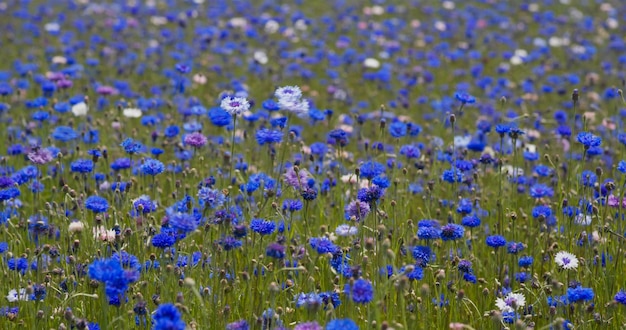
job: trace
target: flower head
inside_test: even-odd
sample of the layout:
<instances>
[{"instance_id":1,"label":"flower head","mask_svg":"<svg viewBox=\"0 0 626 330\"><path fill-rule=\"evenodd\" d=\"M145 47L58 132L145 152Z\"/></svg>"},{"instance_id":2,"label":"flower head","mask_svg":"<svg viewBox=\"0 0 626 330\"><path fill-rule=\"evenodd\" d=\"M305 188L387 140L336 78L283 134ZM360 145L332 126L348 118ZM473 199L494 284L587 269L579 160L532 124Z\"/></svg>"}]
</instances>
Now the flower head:
<instances>
[{"instance_id":1,"label":"flower head","mask_svg":"<svg viewBox=\"0 0 626 330\"><path fill-rule=\"evenodd\" d=\"M227 112L232 116L240 115L249 110L250 104L246 98L240 97L227 97L222 99L220 107Z\"/></svg>"},{"instance_id":2,"label":"flower head","mask_svg":"<svg viewBox=\"0 0 626 330\"><path fill-rule=\"evenodd\" d=\"M565 251L559 251L555 256L555 263L560 267L567 270L570 269L575 269L577 268L579 263L578 259L575 255Z\"/></svg>"},{"instance_id":3,"label":"flower head","mask_svg":"<svg viewBox=\"0 0 626 330\"><path fill-rule=\"evenodd\" d=\"M510 293L504 298L496 298L496 305L500 311L505 312L513 312L518 309L524 307L526 302L524 295L519 293Z\"/></svg>"}]
</instances>

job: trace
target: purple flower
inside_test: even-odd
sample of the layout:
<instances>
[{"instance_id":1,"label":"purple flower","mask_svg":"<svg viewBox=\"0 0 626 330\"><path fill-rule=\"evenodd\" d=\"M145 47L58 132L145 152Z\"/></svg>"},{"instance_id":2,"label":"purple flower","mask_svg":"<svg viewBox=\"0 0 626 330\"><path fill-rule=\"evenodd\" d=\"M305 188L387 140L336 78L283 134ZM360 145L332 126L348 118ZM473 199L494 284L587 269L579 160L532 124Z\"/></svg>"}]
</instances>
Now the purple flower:
<instances>
[{"instance_id":1,"label":"purple flower","mask_svg":"<svg viewBox=\"0 0 626 330\"><path fill-rule=\"evenodd\" d=\"M27 156L29 160L35 164L40 165L46 164L47 163L53 160L54 158L51 152L47 149L43 149L37 148L37 149L30 152Z\"/></svg>"},{"instance_id":2,"label":"purple flower","mask_svg":"<svg viewBox=\"0 0 626 330\"><path fill-rule=\"evenodd\" d=\"M193 133L187 134L184 139L184 143L195 148L199 148L205 146L208 140L203 134L196 132Z\"/></svg>"},{"instance_id":3,"label":"purple flower","mask_svg":"<svg viewBox=\"0 0 626 330\"><path fill-rule=\"evenodd\" d=\"M350 220L354 217L356 221L360 221L364 219L368 215L370 211L370 207L368 203L360 201L353 201L345 207L345 216L346 220Z\"/></svg>"}]
</instances>

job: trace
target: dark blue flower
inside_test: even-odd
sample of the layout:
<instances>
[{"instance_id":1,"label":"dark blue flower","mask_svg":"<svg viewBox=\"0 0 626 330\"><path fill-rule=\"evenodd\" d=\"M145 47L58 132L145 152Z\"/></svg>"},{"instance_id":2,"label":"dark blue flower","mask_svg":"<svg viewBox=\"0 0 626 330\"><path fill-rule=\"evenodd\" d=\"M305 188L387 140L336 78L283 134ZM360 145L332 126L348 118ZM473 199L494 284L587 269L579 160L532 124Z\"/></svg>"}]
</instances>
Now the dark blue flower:
<instances>
[{"instance_id":1,"label":"dark blue flower","mask_svg":"<svg viewBox=\"0 0 626 330\"><path fill-rule=\"evenodd\" d=\"M583 145L586 149L588 149L592 147L598 147L602 144L602 139L599 137L592 134L588 132L579 132L577 136L577 141Z\"/></svg>"},{"instance_id":2,"label":"dark blue flower","mask_svg":"<svg viewBox=\"0 0 626 330\"><path fill-rule=\"evenodd\" d=\"M126 153L130 154L134 154L140 152L143 147L140 143L130 138L127 138L119 145L123 148Z\"/></svg>"},{"instance_id":3,"label":"dark blue flower","mask_svg":"<svg viewBox=\"0 0 626 330\"><path fill-rule=\"evenodd\" d=\"M456 240L462 238L464 234L464 229L462 226L455 224L450 223L445 225L441 227L441 232L440 236L443 241Z\"/></svg>"},{"instance_id":4,"label":"dark blue flower","mask_svg":"<svg viewBox=\"0 0 626 330\"><path fill-rule=\"evenodd\" d=\"M594 293L593 289L589 288L585 288L581 286L579 286L575 288L571 288L571 287L567 289L567 300L571 303L586 301L592 300L594 297Z\"/></svg>"},{"instance_id":5,"label":"dark blue flower","mask_svg":"<svg viewBox=\"0 0 626 330\"><path fill-rule=\"evenodd\" d=\"M79 159L71 163L70 167L72 172L81 173L89 173L93 171L94 164L92 160L84 159Z\"/></svg>"},{"instance_id":6,"label":"dark blue flower","mask_svg":"<svg viewBox=\"0 0 626 330\"><path fill-rule=\"evenodd\" d=\"M261 235L268 235L274 232L276 228L276 224L274 222L261 219L253 219L250 224L250 229L255 232L260 234Z\"/></svg>"},{"instance_id":7,"label":"dark blue flower","mask_svg":"<svg viewBox=\"0 0 626 330\"><path fill-rule=\"evenodd\" d=\"M148 175L153 176L157 175L161 173L165 170L165 168L164 164L160 161L155 159L149 159L145 160L143 164L141 166L141 170L144 175Z\"/></svg>"},{"instance_id":8,"label":"dark blue flower","mask_svg":"<svg viewBox=\"0 0 626 330\"><path fill-rule=\"evenodd\" d=\"M382 164L377 162L371 161L367 161L360 166L360 176L367 179L371 179L380 175L384 173L385 171L385 166Z\"/></svg>"},{"instance_id":9,"label":"dark blue flower","mask_svg":"<svg viewBox=\"0 0 626 330\"><path fill-rule=\"evenodd\" d=\"M486 238L486 244L491 247L496 248L502 247L503 246L507 244L506 240L503 236L499 235L491 235Z\"/></svg>"},{"instance_id":10,"label":"dark blue flower","mask_svg":"<svg viewBox=\"0 0 626 330\"><path fill-rule=\"evenodd\" d=\"M323 238L311 238L309 242L310 246L314 249L320 254L331 253L331 254L335 254L339 252L340 250L332 241L325 237L321 237Z\"/></svg>"},{"instance_id":11,"label":"dark blue flower","mask_svg":"<svg viewBox=\"0 0 626 330\"><path fill-rule=\"evenodd\" d=\"M156 235L152 238L151 242L154 247L161 248L165 248L173 246L176 241L176 238L172 235L164 233L160 233Z\"/></svg>"},{"instance_id":12,"label":"dark blue flower","mask_svg":"<svg viewBox=\"0 0 626 330\"><path fill-rule=\"evenodd\" d=\"M350 319L337 319L330 321L326 326L326 330L359 330L359 328L355 322Z\"/></svg>"},{"instance_id":13,"label":"dark blue flower","mask_svg":"<svg viewBox=\"0 0 626 330\"><path fill-rule=\"evenodd\" d=\"M346 285L345 291L352 299L355 303L360 304L366 304L372 301L374 293L373 286L371 282L364 279L359 279L354 282L352 286Z\"/></svg>"},{"instance_id":14,"label":"dark blue flower","mask_svg":"<svg viewBox=\"0 0 626 330\"><path fill-rule=\"evenodd\" d=\"M85 201L85 208L95 213L102 213L107 211L109 206L108 202L105 198L98 196L89 196Z\"/></svg>"},{"instance_id":15,"label":"dark blue flower","mask_svg":"<svg viewBox=\"0 0 626 330\"><path fill-rule=\"evenodd\" d=\"M256 132L256 138L257 142L259 145L279 143L282 141L283 136L283 132L276 130L272 130L264 128L261 129Z\"/></svg>"},{"instance_id":16,"label":"dark blue flower","mask_svg":"<svg viewBox=\"0 0 626 330\"><path fill-rule=\"evenodd\" d=\"M463 104L472 104L476 102L476 98L471 95L467 93L463 92L459 92L455 94L455 98Z\"/></svg>"},{"instance_id":17,"label":"dark blue flower","mask_svg":"<svg viewBox=\"0 0 626 330\"><path fill-rule=\"evenodd\" d=\"M167 303L162 305L161 303L152 317L153 323L153 330L185 330L186 326L185 322L182 320L182 316L176 307L172 304Z\"/></svg>"}]
</instances>

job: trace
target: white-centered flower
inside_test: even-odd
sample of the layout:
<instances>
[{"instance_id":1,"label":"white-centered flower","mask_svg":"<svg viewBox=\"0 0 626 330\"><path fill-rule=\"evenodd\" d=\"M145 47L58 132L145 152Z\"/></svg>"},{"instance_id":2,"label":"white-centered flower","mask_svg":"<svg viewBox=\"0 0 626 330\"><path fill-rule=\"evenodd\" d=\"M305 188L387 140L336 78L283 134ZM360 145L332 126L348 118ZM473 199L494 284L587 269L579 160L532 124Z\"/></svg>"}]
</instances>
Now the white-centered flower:
<instances>
[{"instance_id":1,"label":"white-centered flower","mask_svg":"<svg viewBox=\"0 0 626 330\"><path fill-rule=\"evenodd\" d=\"M68 230L70 233L74 233L81 232L84 230L84 223L79 221L74 221L69 224Z\"/></svg>"},{"instance_id":2,"label":"white-centered flower","mask_svg":"<svg viewBox=\"0 0 626 330\"><path fill-rule=\"evenodd\" d=\"M123 115L128 118L139 118L142 116L142 112L140 109L134 108L127 108L123 110Z\"/></svg>"},{"instance_id":3,"label":"white-centered flower","mask_svg":"<svg viewBox=\"0 0 626 330\"><path fill-rule=\"evenodd\" d=\"M503 312L513 312L519 308L525 307L525 295L518 293L510 293L503 298L496 298L496 305L498 309Z\"/></svg>"},{"instance_id":4,"label":"white-centered flower","mask_svg":"<svg viewBox=\"0 0 626 330\"><path fill-rule=\"evenodd\" d=\"M275 93L275 97L280 100L294 100L294 101L298 100L302 97L302 93L301 89L297 86L284 86L276 89Z\"/></svg>"},{"instance_id":5,"label":"white-centered flower","mask_svg":"<svg viewBox=\"0 0 626 330\"><path fill-rule=\"evenodd\" d=\"M232 115L240 115L249 110L250 104L246 98L240 97L225 97L221 102L221 108L227 112Z\"/></svg>"},{"instance_id":6,"label":"white-centered flower","mask_svg":"<svg viewBox=\"0 0 626 330\"><path fill-rule=\"evenodd\" d=\"M26 295L26 291L24 288L20 289L18 294L18 291L14 289L10 290L7 296L6 297L9 302L25 301L29 301L27 293Z\"/></svg>"},{"instance_id":7,"label":"white-centered flower","mask_svg":"<svg viewBox=\"0 0 626 330\"><path fill-rule=\"evenodd\" d=\"M352 236L357 234L358 230L355 226L351 226L346 224L342 224L337 227L335 231L336 235L345 237L348 236Z\"/></svg>"},{"instance_id":8,"label":"white-centered flower","mask_svg":"<svg viewBox=\"0 0 626 330\"><path fill-rule=\"evenodd\" d=\"M555 259L555 263L560 267L567 270L570 269L575 269L577 268L579 263L578 258L573 254L565 251L561 251L556 254Z\"/></svg>"},{"instance_id":9,"label":"white-centered flower","mask_svg":"<svg viewBox=\"0 0 626 330\"><path fill-rule=\"evenodd\" d=\"M88 112L88 108L87 104L83 102L80 102L72 106L71 110L74 115L77 116L86 116L87 112Z\"/></svg>"}]
</instances>

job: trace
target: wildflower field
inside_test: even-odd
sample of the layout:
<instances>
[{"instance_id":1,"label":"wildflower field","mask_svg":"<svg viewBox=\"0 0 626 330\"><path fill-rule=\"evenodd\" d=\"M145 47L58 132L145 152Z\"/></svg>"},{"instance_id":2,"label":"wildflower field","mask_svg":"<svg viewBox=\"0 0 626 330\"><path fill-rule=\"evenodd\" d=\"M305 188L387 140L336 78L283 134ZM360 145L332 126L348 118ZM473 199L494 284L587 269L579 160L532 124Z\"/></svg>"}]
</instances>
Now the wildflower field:
<instances>
[{"instance_id":1,"label":"wildflower field","mask_svg":"<svg viewBox=\"0 0 626 330\"><path fill-rule=\"evenodd\" d=\"M49 1L6 0L0 3L0 137L0 329L258 329L331 330L378 329L626 329L626 197L626 104L622 91L626 77L626 4L616 1L383 1L162 0L130 1L55 0Z\"/></svg>"}]
</instances>

